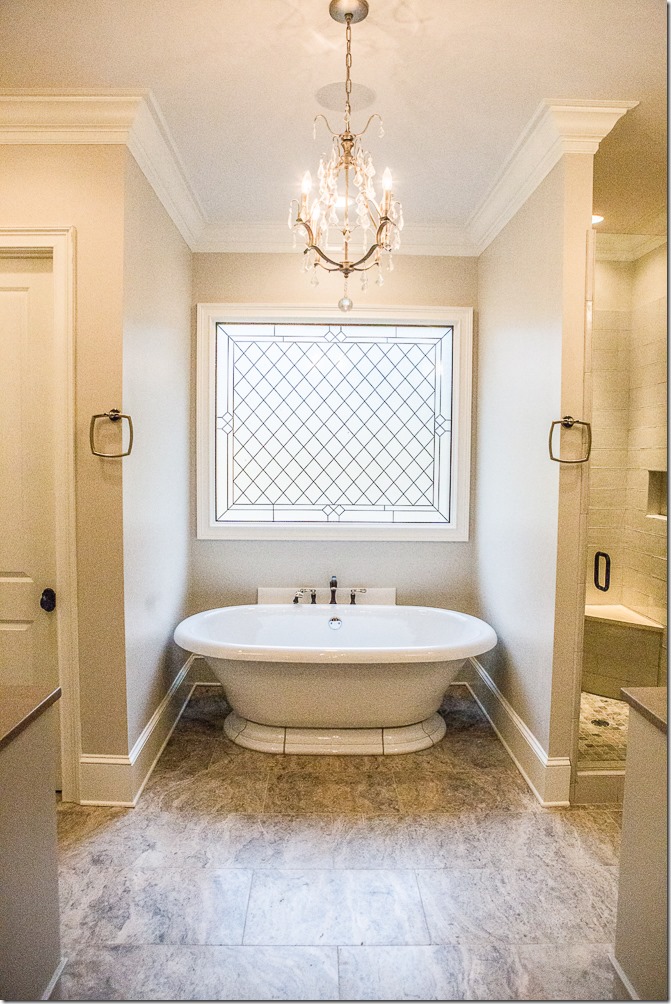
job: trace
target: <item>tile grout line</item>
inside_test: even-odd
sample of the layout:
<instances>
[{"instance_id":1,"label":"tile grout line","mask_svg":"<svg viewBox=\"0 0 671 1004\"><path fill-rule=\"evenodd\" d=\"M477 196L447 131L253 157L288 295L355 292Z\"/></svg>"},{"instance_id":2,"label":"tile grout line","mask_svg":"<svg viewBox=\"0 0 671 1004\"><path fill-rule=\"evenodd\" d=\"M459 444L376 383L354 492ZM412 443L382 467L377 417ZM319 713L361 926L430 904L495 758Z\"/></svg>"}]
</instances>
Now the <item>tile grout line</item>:
<instances>
[{"instance_id":1,"label":"tile grout line","mask_svg":"<svg viewBox=\"0 0 671 1004\"><path fill-rule=\"evenodd\" d=\"M252 869L251 872L250 882L246 905L240 945L242 948L245 944L246 929L249 912L249 905L250 905L252 889L256 872L256 869Z\"/></svg>"}]
</instances>

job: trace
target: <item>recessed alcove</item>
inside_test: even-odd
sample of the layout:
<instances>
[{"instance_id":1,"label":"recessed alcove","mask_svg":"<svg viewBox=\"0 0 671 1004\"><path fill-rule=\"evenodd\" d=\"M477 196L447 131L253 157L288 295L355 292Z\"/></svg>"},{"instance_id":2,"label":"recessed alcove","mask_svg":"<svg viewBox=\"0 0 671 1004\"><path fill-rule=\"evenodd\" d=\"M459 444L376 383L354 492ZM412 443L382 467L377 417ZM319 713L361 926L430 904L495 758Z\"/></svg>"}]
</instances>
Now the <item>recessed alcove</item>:
<instances>
[{"instance_id":1,"label":"recessed alcove","mask_svg":"<svg viewBox=\"0 0 671 1004\"><path fill-rule=\"evenodd\" d=\"M668 486L667 471L662 471L648 470L648 485L647 516L667 519L667 498Z\"/></svg>"}]
</instances>

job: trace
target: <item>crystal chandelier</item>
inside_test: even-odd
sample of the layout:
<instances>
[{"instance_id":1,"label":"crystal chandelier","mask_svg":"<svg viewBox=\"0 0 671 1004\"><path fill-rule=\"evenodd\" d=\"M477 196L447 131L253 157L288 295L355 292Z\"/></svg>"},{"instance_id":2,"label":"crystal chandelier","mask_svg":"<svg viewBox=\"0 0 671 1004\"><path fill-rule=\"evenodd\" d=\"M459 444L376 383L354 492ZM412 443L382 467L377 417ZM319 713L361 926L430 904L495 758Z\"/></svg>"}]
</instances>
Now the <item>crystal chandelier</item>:
<instances>
[{"instance_id":1,"label":"crystal chandelier","mask_svg":"<svg viewBox=\"0 0 671 1004\"><path fill-rule=\"evenodd\" d=\"M311 273L311 285L318 286L318 268L343 274L345 291L337 306L345 313L353 308L353 302L348 293L348 278L354 272L361 272L361 289L367 289L369 269L377 270L376 284L383 285L382 260L384 255L388 272L393 268L392 253L400 247L400 232L403 228L402 206L393 196L391 172L388 168L383 172L379 202L373 180L376 174L370 153L363 148L361 140L373 120L378 119L380 138L384 135L381 117L377 114L371 115L363 130L357 133L351 131L351 25L364 19L368 13L367 0L331 0L329 11L331 18L346 25L346 56L344 130L336 133L322 114L314 119L314 136L318 119L322 119L333 139L330 155L322 155L318 171L318 195L308 204L313 185L310 171L304 173L300 200L293 199L290 205L288 224L294 235L294 246L298 233L306 239L304 270Z\"/></svg>"}]
</instances>

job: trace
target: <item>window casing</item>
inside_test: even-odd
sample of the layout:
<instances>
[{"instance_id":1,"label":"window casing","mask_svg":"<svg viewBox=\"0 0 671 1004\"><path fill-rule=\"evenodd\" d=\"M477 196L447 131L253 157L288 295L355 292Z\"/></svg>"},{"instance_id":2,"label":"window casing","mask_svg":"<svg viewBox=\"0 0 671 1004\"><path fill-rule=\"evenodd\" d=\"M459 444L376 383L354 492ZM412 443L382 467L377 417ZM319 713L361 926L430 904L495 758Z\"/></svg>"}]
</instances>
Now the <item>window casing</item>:
<instances>
[{"instance_id":1,"label":"window casing","mask_svg":"<svg viewBox=\"0 0 671 1004\"><path fill-rule=\"evenodd\" d=\"M198 538L365 540L468 540L472 342L472 310L465 308L419 308L361 309L345 318L314 309L201 304L197 316L198 352Z\"/></svg>"}]
</instances>

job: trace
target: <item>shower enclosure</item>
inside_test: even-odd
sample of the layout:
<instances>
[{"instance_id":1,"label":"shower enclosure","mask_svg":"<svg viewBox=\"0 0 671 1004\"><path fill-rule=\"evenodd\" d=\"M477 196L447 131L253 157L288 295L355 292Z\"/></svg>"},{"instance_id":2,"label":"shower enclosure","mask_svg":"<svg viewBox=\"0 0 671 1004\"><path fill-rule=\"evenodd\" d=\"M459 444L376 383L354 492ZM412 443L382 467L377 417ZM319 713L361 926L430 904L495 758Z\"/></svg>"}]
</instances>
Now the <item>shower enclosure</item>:
<instances>
[{"instance_id":1,"label":"shower enclosure","mask_svg":"<svg viewBox=\"0 0 671 1004\"><path fill-rule=\"evenodd\" d=\"M621 687L666 685L667 401L667 249L665 237L596 234L591 325L591 367L586 376L587 387L591 386L593 447L590 461L587 533L587 574L576 797L578 801L614 801L621 797L627 733L627 706L621 699Z\"/></svg>"}]
</instances>

